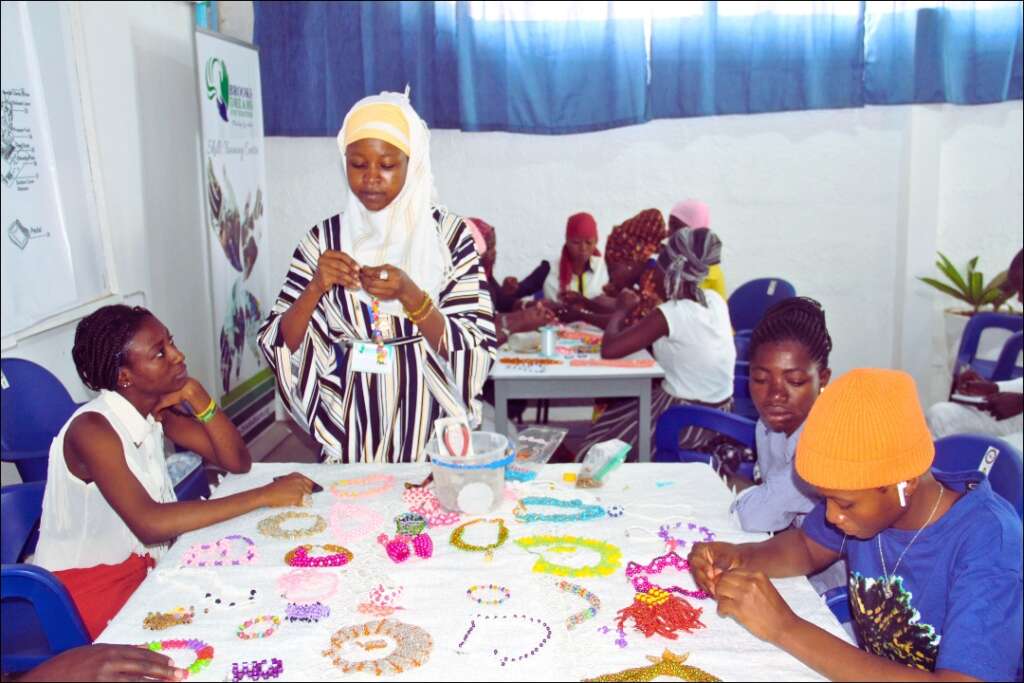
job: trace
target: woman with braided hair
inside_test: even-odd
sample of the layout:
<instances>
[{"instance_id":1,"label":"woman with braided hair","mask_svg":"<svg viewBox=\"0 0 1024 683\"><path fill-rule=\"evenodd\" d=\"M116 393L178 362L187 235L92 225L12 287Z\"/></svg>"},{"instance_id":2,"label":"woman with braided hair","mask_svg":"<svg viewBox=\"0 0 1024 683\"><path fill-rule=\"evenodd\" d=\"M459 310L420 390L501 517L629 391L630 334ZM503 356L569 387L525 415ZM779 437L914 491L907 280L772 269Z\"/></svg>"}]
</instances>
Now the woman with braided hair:
<instances>
[{"instance_id":1,"label":"woman with braided hair","mask_svg":"<svg viewBox=\"0 0 1024 683\"><path fill-rule=\"evenodd\" d=\"M69 591L91 637L95 639L128 599L173 539L185 532L213 525L262 507L296 506L308 499L313 482L295 473L265 486L215 500L178 502L166 468L163 437L202 456L205 460L232 473L249 472L251 458L237 430L198 381L188 375L185 359L166 327L144 307L105 306L83 319L77 326L72 355L81 380L100 395L78 408L51 443L35 563L53 572Z\"/></svg>"},{"instance_id":2,"label":"woman with braided hair","mask_svg":"<svg viewBox=\"0 0 1024 683\"><path fill-rule=\"evenodd\" d=\"M618 298L618 309L609 320L602 345L602 358L620 358L653 345L653 354L667 375L652 391L652 425L637 425L636 399L615 401L595 424L580 450L581 455L595 443L611 439L620 439L635 446L638 439L638 428L653 430L661 413L673 405L697 404L728 411L732 408L733 375L736 356L727 304L716 292L702 290L698 285L706 276L709 264L720 256L721 243L712 231L679 230L662 247L657 258L656 273L666 300L633 326L626 328L623 321L640 305L640 297L630 289L623 289ZM688 428L680 436L680 447L691 449L701 448L715 433L699 428Z\"/></svg>"},{"instance_id":3,"label":"woman with braided hair","mask_svg":"<svg viewBox=\"0 0 1024 683\"><path fill-rule=\"evenodd\" d=\"M742 492L732 505L731 510L744 530L754 532L777 532L794 525L799 526L818 501L818 497L796 475L793 463L797 444L805 421L818 396L830 380L829 356L833 344L826 326L824 310L817 301L803 296L780 301L768 310L752 333L750 345L750 394L759 415L755 435L760 484L732 474L727 475L728 482Z\"/></svg>"}]
</instances>

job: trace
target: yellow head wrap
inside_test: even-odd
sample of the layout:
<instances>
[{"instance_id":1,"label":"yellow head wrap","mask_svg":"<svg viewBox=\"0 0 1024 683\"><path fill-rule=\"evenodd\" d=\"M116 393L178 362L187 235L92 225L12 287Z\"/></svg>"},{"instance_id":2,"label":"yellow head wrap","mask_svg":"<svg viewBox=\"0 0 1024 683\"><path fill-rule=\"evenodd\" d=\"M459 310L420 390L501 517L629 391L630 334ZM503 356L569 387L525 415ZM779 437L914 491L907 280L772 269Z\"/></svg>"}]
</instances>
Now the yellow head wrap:
<instances>
[{"instance_id":1,"label":"yellow head wrap","mask_svg":"<svg viewBox=\"0 0 1024 683\"><path fill-rule=\"evenodd\" d=\"M375 139L384 141L396 147L408 156L410 155L410 138L408 122L398 106L388 103L369 103L351 112L345 127L344 147L354 142L365 139Z\"/></svg>"}]
</instances>

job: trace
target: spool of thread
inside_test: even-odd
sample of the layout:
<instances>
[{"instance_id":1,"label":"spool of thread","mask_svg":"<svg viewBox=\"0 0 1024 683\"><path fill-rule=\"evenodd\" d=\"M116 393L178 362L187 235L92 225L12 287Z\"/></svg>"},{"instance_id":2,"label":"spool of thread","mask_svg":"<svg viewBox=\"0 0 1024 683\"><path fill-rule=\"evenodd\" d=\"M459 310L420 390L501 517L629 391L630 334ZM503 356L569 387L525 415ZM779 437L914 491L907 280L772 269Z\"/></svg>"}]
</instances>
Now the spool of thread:
<instances>
[{"instance_id":1,"label":"spool of thread","mask_svg":"<svg viewBox=\"0 0 1024 683\"><path fill-rule=\"evenodd\" d=\"M541 337L541 355L547 358L554 358L557 338L556 328L549 326L540 327Z\"/></svg>"}]
</instances>

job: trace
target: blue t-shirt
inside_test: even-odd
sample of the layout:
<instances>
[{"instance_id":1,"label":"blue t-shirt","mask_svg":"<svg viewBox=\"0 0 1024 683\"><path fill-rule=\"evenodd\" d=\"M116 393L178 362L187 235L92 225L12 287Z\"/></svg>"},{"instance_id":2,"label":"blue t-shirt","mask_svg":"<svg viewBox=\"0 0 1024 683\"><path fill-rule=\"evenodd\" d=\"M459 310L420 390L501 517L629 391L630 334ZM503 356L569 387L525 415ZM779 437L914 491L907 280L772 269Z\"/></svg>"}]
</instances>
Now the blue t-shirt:
<instances>
[{"instance_id":1,"label":"blue t-shirt","mask_svg":"<svg viewBox=\"0 0 1024 683\"><path fill-rule=\"evenodd\" d=\"M805 520L802 530L810 539L847 557L851 614L863 649L916 668L932 671L939 669L955 671L984 680L1012 680L1016 673L1022 650L1022 590L1022 526L1014 509L993 491L986 477L978 471L947 473L932 470L934 477L948 488L965 494L936 522L923 530L903 557L896 572L893 568L917 531L889 528L868 541L847 536L843 551L844 534L825 521L825 503L818 504ZM880 551L892 576L887 597Z\"/></svg>"}]
</instances>

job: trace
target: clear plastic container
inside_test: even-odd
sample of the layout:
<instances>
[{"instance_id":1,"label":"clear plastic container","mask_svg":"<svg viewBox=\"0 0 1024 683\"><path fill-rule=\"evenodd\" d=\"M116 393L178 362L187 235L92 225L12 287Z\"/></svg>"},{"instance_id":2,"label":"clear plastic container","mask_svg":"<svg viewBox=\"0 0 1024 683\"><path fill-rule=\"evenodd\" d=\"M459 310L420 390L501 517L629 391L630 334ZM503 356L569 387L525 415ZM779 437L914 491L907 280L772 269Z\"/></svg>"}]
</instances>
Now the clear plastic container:
<instances>
[{"instance_id":1,"label":"clear plastic container","mask_svg":"<svg viewBox=\"0 0 1024 683\"><path fill-rule=\"evenodd\" d=\"M434 482L434 490L441 504L447 509L473 515L484 514L496 508L502 501L506 467L514 458L512 444L506 436L491 432L473 432L471 435L474 457L450 457L439 452L436 437L426 444L425 452L430 459Z\"/></svg>"}]
</instances>

